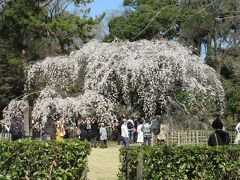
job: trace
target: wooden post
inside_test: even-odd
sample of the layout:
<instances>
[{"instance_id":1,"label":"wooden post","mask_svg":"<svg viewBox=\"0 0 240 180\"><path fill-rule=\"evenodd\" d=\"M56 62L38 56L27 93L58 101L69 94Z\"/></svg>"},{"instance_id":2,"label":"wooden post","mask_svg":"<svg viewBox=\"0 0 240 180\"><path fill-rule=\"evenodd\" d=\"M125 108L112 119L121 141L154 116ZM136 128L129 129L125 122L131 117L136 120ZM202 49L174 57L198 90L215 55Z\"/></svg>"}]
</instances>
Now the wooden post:
<instances>
[{"instance_id":1,"label":"wooden post","mask_svg":"<svg viewBox=\"0 0 240 180\"><path fill-rule=\"evenodd\" d=\"M141 152L138 154L138 158L137 173L137 180L142 180L143 178L143 173L142 175L143 169L143 156Z\"/></svg>"},{"instance_id":2,"label":"wooden post","mask_svg":"<svg viewBox=\"0 0 240 180\"><path fill-rule=\"evenodd\" d=\"M130 169L129 160L130 158L128 153L127 153L126 157L126 161L127 165L126 163L127 170L126 175L126 180L129 180L130 178L129 179L130 175L129 177L130 173Z\"/></svg>"},{"instance_id":3,"label":"wooden post","mask_svg":"<svg viewBox=\"0 0 240 180\"><path fill-rule=\"evenodd\" d=\"M199 135L197 130L196 133L196 144L199 144L199 136L198 138Z\"/></svg>"},{"instance_id":4,"label":"wooden post","mask_svg":"<svg viewBox=\"0 0 240 180\"><path fill-rule=\"evenodd\" d=\"M82 178L80 179L84 180L87 180L88 164L88 159L86 157L86 165L82 174Z\"/></svg>"},{"instance_id":5,"label":"wooden post","mask_svg":"<svg viewBox=\"0 0 240 180\"><path fill-rule=\"evenodd\" d=\"M24 127L25 134L26 136L30 136L30 125L29 110L29 104L27 100L25 102L25 108L23 112Z\"/></svg>"},{"instance_id":6,"label":"wooden post","mask_svg":"<svg viewBox=\"0 0 240 180\"><path fill-rule=\"evenodd\" d=\"M178 129L177 133L178 141L178 145L180 145L180 141L181 143L180 138L180 131Z\"/></svg>"}]
</instances>

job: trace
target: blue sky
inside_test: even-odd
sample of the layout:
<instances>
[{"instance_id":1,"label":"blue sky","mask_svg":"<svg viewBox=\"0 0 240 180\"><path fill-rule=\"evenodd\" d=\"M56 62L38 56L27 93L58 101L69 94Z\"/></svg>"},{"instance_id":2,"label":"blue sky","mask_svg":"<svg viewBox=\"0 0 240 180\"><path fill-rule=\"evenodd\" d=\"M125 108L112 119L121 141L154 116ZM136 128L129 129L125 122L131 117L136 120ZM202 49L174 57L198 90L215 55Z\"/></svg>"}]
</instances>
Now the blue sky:
<instances>
[{"instance_id":1,"label":"blue sky","mask_svg":"<svg viewBox=\"0 0 240 180\"><path fill-rule=\"evenodd\" d=\"M117 10L117 9L121 8L122 4L123 4L123 0L93 0L95 1L87 6L91 8L90 16L91 15L92 17L96 17L95 16L100 14L104 12L109 12L113 10Z\"/></svg>"}]
</instances>

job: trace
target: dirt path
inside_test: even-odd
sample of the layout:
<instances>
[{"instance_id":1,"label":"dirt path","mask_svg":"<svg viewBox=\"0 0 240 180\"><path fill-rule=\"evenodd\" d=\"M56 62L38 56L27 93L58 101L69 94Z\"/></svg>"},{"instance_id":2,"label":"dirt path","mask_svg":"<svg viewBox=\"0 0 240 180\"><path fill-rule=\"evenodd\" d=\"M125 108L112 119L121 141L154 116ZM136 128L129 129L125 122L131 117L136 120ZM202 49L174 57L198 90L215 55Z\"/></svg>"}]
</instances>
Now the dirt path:
<instances>
[{"instance_id":1,"label":"dirt path","mask_svg":"<svg viewBox=\"0 0 240 180\"><path fill-rule=\"evenodd\" d=\"M119 150L121 147L120 145L116 145L116 142L108 142L108 148L104 148L102 149L98 147L99 148L93 148L90 155L88 157L88 163L89 171L87 175L88 179L91 180L113 180L117 179L117 175L119 166L120 165L119 160Z\"/></svg>"}]
</instances>

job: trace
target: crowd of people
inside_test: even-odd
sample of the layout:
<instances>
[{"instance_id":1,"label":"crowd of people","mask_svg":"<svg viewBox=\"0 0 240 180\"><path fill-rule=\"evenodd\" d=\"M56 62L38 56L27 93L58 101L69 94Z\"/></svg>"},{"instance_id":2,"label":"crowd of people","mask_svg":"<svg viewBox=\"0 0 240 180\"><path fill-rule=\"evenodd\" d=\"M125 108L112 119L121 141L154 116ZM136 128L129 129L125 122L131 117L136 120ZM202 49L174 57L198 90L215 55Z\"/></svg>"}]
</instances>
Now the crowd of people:
<instances>
[{"instance_id":1,"label":"crowd of people","mask_svg":"<svg viewBox=\"0 0 240 180\"><path fill-rule=\"evenodd\" d=\"M162 128L162 132L160 137L160 122L155 124L151 123L149 118L144 118L136 117L138 118L121 116L117 118L117 119L110 123L99 121L95 118L89 119L81 118L77 123L77 130L76 130L78 138L82 141L87 140L95 147L98 140L100 143L100 147L107 147L107 139L115 140L119 146L121 143L124 147L128 147L132 143L138 143L139 146L144 145L152 145L152 136L159 135L157 139L164 141L164 128Z\"/></svg>"},{"instance_id":2,"label":"crowd of people","mask_svg":"<svg viewBox=\"0 0 240 180\"><path fill-rule=\"evenodd\" d=\"M111 139L119 145L122 143L123 147L128 147L132 143L136 143L140 146L145 145L161 144L165 143L166 137L166 133L168 133L169 129L168 125L161 122L158 118L152 119L145 117L132 117L120 116L111 122L112 121L103 120L96 117L79 118L76 122L76 126L74 131L75 137L82 141L88 141L95 149L99 143L100 148L107 148L107 140ZM57 121L50 115L49 115L44 125L41 135L41 140L62 140L67 137L66 124L63 117L59 115ZM211 146L226 145L230 143L230 137L228 133L223 130L223 124L220 118L216 118L212 123L213 133L209 135L208 141L208 145ZM5 128L12 136L12 141L17 140L24 137L24 124L22 116L17 116L13 118L10 126L5 126ZM237 135L235 139L234 144L240 144L240 120L236 127Z\"/></svg>"}]
</instances>

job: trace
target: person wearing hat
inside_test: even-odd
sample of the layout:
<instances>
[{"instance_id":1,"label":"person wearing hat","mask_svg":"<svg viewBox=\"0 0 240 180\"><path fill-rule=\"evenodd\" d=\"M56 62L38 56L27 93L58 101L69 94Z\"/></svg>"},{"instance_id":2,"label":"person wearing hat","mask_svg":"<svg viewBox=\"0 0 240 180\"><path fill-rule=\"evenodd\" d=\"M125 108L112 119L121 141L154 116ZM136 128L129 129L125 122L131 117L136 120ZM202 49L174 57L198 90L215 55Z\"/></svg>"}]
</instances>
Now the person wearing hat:
<instances>
[{"instance_id":1,"label":"person wearing hat","mask_svg":"<svg viewBox=\"0 0 240 180\"><path fill-rule=\"evenodd\" d=\"M208 143L209 146L227 145L230 143L230 138L229 134L225 132L222 130L223 126L223 124L221 120L219 119L221 118L216 118L212 123L212 128L214 129L214 133L213 133L209 136Z\"/></svg>"}]
</instances>

